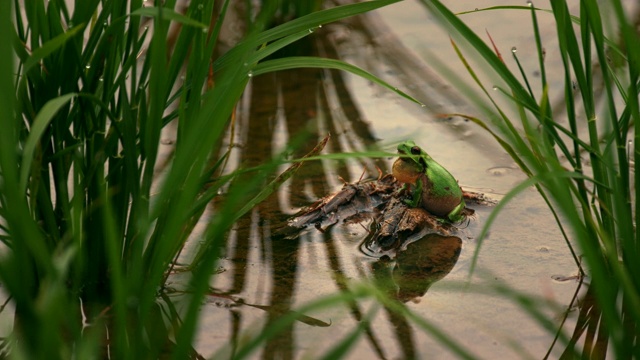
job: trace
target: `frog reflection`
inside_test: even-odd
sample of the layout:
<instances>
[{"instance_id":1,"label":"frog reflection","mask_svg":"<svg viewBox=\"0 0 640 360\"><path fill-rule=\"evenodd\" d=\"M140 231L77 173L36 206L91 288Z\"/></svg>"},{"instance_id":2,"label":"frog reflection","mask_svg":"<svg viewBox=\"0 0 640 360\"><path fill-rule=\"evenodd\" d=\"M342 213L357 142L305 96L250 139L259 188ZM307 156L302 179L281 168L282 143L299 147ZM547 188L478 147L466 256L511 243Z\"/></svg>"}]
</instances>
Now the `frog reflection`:
<instances>
[{"instance_id":1,"label":"frog reflection","mask_svg":"<svg viewBox=\"0 0 640 360\"><path fill-rule=\"evenodd\" d=\"M395 260L391 261L386 255L373 265L374 275L380 287L390 296L402 302L417 300L424 295L434 283L442 279L453 269L460 255L462 242L460 238L453 236L446 236L435 233L431 233L416 241L407 244L397 251Z\"/></svg>"}]
</instances>

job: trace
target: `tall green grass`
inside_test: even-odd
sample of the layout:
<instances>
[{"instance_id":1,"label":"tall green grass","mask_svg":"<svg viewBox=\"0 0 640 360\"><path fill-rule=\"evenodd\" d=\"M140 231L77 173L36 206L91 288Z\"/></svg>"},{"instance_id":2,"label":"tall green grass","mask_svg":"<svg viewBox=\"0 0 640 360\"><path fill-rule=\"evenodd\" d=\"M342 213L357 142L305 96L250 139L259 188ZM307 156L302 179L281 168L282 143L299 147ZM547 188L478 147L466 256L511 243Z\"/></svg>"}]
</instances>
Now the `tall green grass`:
<instances>
[{"instance_id":1,"label":"tall green grass","mask_svg":"<svg viewBox=\"0 0 640 360\"><path fill-rule=\"evenodd\" d=\"M535 185L553 212L582 273L583 269L578 257L583 256L591 291L601 314L591 319L592 335L604 340L604 344L594 344L587 339L582 347L574 349L586 357L604 357L609 343L616 359L640 358L640 261L640 233L635 229L639 218L636 167L640 159L640 130L636 125L640 117L638 102L638 84L640 68L640 38L632 21L619 0L607 3L581 1L579 14L570 14L566 1L552 1L548 12L541 12L530 3L526 6L498 7L484 10L527 11L531 14L532 32L535 36L541 87L534 90L514 51L512 59L516 72L510 70L494 48L466 26L462 18L454 14L438 1L422 2L455 36L454 48L487 101L475 95L468 96L482 111L482 116L467 116L491 133L530 178L506 196L502 205L528 186ZM549 94L549 81L544 56L544 39L538 25L538 16L554 16L563 68L564 93ZM480 82L478 75L470 64L469 58L485 63L500 83L487 85ZM506 98L515 108L515 115L500 107L498 97ZM550 106L554 98L561 99L559 108ZM499 205L492 218L500 211Z\"/></svg>"},{"instance_id":2,"label":"tall green grass","mask_svg":"<svg viewBox=\"0 0 640 360\"><path fill-rule=\"evenodd\" d=\"M199 311L224 234L238 217L267 195L259 190L279 161L251 170L258 174L250 181L236 182L238 173L221 176L224 156L218 158L221 139L235 106L251 76L277 70L303 66L342 68L392 87L347 64L316 58L265 60L271 54L305 36L322 24L391 4L398 0L382 0L318 10L268 29L277 9L266 6L253 20L244 39L220 57L213 57L228 3L192 0L184 13L175 12L176 0L155 7L143 0L75 1L72 11L64 1L32 2L0 1L0 31L12 40L0 42L0 62L0 183L0 238L4 246L0 264L0 280L15 309L14 333L6 340L10 356L32 358L83 358L109 356L117 359L170 357L179 359L196 356L192 347ZM195 224L211 199L230 181L235 181L203 233L199 255L190 266L190 301L183 312L161 299L170 268L188 239L194 235ZM177 138L168 165L158 174L159 149L163 127L177 122ZM299 6L297 10L306 13L314 9ZM275 190L276 182L265 191Z\"/></svg>"}]
</instances>

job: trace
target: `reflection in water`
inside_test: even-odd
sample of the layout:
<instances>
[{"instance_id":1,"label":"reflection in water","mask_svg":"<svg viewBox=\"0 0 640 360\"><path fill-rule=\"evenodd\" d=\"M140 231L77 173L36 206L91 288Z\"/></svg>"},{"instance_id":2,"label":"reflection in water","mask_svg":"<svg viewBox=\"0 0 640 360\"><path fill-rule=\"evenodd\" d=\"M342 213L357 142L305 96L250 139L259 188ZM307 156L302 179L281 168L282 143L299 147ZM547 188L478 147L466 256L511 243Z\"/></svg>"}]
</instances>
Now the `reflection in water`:
<instances>
[{"instance_id":1,"label":"reflection in water","mask_svg":"<svg viewBox=\"0 0 640 360\"><path fill-rule=\"evenodd\" d=\"M282 150L285 143L298 141L301 145L290 156L298 158L310 151L319 139L330 133L334 136L328 147L331 153L365 151L375 147L375 141L368 126L361 118L339 72L319 69L299 69L294 71L285 71L254 77L237 114L237 132L232 134L230 141L234 146L235 163L250 167L268 163L274 154ZM215 296L235 296L247 300L246 305L232 299L233 306L243 305L266 311L261 326L266 329L284 314L290 313L295 301L300 271L300 252L301 242L297 239L276 238L272 236L286 221L292 209L299 208L332 191L340 178L352 180L347 161L331 161L332 168L328 169L319 161L305 163L289 181L287 194L274 193L238 222L229 236L227 248L223 252L227 283L215 284ZM275 336L268 339L262 351L262 358L294 358L296 353L296 325L292 324ZM333 46L323 37L309 37L286 51L304 55L336 56ZM324 245L329 256L327 266L337 273L341 273L341 265L336 260L341 257L337 248L333 247L333 240L327 236ZM238 336L237 330L246 331L252 319L243 319L245 312L234 311L232 343ZM385 167L383 160L361 159L358 167L370 175L377 175L376 167ZM299 319L304 326L327 326L327 322L307 316ZM356 303L351 306L353 316L359 320L363 316ZM336 275L336 285L342 291L348 291L347 287ZM213 339L213 348L219 348L221 344ZM301 138L310 139L300 143Z\"/></svg>"},{"instance_id":2,"label":"reflection in water","mask_svg":"<svg viewBox=\"0 0 640 360\"><path fill-rule=\"evenodd\" d=\"M429 234L423 238L408 245L406 249L397 254L395 266L393 270L393 278L398 287L397 299L404 302L424 296L428 290L433 284L446 276L453 268L457 261L461 251L461 247L462 243L461 239L455 236L444 236L437 234Z\"/></svg>"},{"instance_id":3,"label":"reflection in water","mask_svg":"<svg viewBox=\"0 0 640 360\"><path fill-rule=\"evenodd\" d=\"M214 308L216 320L227 321L228 325L216 325L216 331L202 335L206 349L217 349L224 346L234 355L243 333L267 329L284 314L290 314L295 306L299 305L301 288L310 289L313 285L299 281L309 270L309 261L331 273L334 288L325 291L350 293L349 279L353 276L353 266L344 261L354 258L363 279L367 277L366 257L359 253L357 241L351 248L345 248L345 235L337 225L322 233L311 228L304 237L276 236L292 212L334 191L341 183L340 178L350 182L357 181L364 173L364 178L378 178L378 167L388 173L388 164L382 159L351 159L326 162L314 161L303 165L281 191L272 195L237 222L230 234L220 262L224 272L214 278L210 298L225 303L223 307ZM289 143L301 143L290 156L295 159L307 153L329 132L333 139L327 146L327 152L336 153L376 150L376 140L368 124L361 116L340 72L320 69L297 69L253 77L247 92L238 107L235 130L230 132L229 143L233 145L230 163L247 168L267 163ZM411 244L397 255L394 263L382 259L373 265L373 280L396 301L402 303L425 294L431 284L440 279L450 271L460 252L460 239L432 234ZM302 342L301 329L327 327L332 334L337 325L334 320L302 313L298 321L267 340L262 350L262 359L299 357ZM335 46L324 33L331 26L327 26L287 50L288 55L307 55L338 58ZM416 354L410 325L405 318L389 310L389 324L399 340L404 357L411 358ZM386 347L384 338L367 322L364 327L365 346L378 358L396 357ZM348 304L349 318L346 324L359 323L368 311L366 305L353 301ZM323 337L336 344L341 339L326 333ZM311 252L312 260L302 261Z\"/></svg>"},{"instance_id":4,"label":"reflection in water","mask_svg":"<svg viewBox=\"0 0 640 360\"><path fill-rule=\"evenodd\" d=\"M229 346L233 355L247 332L254 334L262 329L266 329L284 314L288 314L304 300L333 291L349 293L351 278L370 278L398 307L421 299L435 282L440 280L452 270L461 252L461 240L456 237L431 234L409 244L406 249L368 264L369 259L358 253L358 244L364 236L353 242L352 229L345 229L336 224L322 233L312 229L298 237L275 237L276 230L286 225L286 219L296 210L336 190L341 183L340 177L349 182L356 182L364 168L365 178L378 176L377 167L389 170L382 158L307 162L289 181L279 193L274 194L239 221L230 234L220 263L225 272L213 280L211 298L228 299L227 306L211 309L217 314L201 321L216 323L213 332L203 332L201 346L209 350ZM293 159L310 151L320 139L330 132L333 137L326 152L337 153L376 149L376 139L367 122L362 118L340 72L320 69L299 69L254 77L238 109L235 132L230 130L229 143L233 145L232 164L248 168L266 163L287 144L297 142L303 144L290 155ZM263 358L286 358L301 357L316 342L330 346L340 341L345 328L366 319L370 304L353 301L348 304L347 319L339 318L340 314L306 314L278 335L269 339L261 351ZM386 319L378 317L365 324L363 340L354 349L359 353L362 348L369 357L386 358L415 358L420 356L420 344L410 322L397 311L386 308ZM424 92L420 98L431 102L427 108L445 113L456 96L454 89L430 92L434 79L424 72L425 67L418 64L407 66L407 57L399 56L400 50L392 46L380 46L383 36L367 30L360 20L353 19L351 24L341 27L365 38L362 43L376 49L373 53L357 50L364 59L383 57L393 73L411 70L405 78L407 86L421 84L414 90ZM291 55L316 55L332 58L338 58L335 44L326 35L332 26L326 26L288 50ZM314 292L320 270L330 273L332 284ZM305 340L306 329L320 329L315 338ZM383 327L390 328L396 343L383 331ZM456 104L455 108L462 112L463 104Z\"/></svg>"},{"instance_id":5,"label":"reflection in water","mask_svg":"<svg viewBox=\"0 0 640 360\"><path fill-rule=\"evenodd\" d=\"M315 139L321 138L330 131L338 141L334 141L333 145L339 144L341 148L330 150L335 153L365 149L364 141L350 142L344 132L335 127L335 115L330 109L337 105L328 106L327 86L332 83L333 76L332 72L316 69L301 69L294 71L285 71L256 77L252 80L249 104L244 115L244 127L233 142L240 144L240 163L246 166L255 166L269 162L271 158L283 145L283 141L289 141L302 136L312 140L303 142L292 156L297 158L310 151L316 144ZM267 330L282 314L290 312L294 303L299 270L300 242L295 240L278 241L270 236L276 226L288 217L282 210L276 193L240 221L234 235L236 243L226 251L233 255L232 260L234 275L234 283L228 293L237 294L247 294L266 304L267 314L263 327ZM309 205L304 196L320 196L330 191L331 186L322 175L326 171L320 162L311 162L302 167L290 181L290 188L297 189L288 200L289 206L296 207ZM296 338L293 324L265 342L263 358L294 358L296 346ZM258 267L257 271L263 279L257 284L260 289L246 289L248 271L252 269L249 262ZM310 38L289 51L296 51L317 53L317 43ZM345 162L339 162L334 172L346 179L350 178ZM340 100L349 104L349 97ZM356 109L352 104L343 108ZM289 135L289 139L282 139L283 134ZM335 88L329 86L331 92L336 92ZM259 259L255 259L257 249Z\"/></svg>"},{"instance_id":6,"label":"reflection in water","mask_svg":"<svg viewBox=\"0 0 640 360\"><path fill-rule=\"evenodd\" d=\"M407 245L405 249L398 252L394 262L385 256L378 261L372 264L373 273L378 287L391 299L401 304L411 300L418 301L429 289L434 283L442 279L452 270L460 255L462 242L460 238L453 236L445 236L433 233ZM393 310L387 309L389 320L394 325L396 337L405 358L411 359L416 357L415 346L413 339L413 330L405 317Z\"/></svg>"}]
</instances>

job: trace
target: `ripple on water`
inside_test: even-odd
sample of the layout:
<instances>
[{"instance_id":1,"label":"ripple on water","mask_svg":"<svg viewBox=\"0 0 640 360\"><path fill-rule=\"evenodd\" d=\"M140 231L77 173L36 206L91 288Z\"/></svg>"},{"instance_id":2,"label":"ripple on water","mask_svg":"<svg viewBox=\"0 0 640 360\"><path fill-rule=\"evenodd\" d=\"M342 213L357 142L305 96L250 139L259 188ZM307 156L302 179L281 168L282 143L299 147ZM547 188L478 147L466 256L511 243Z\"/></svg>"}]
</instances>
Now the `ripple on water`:
<instances>
[{"instance_id":1,"label":"ripple on water","mask_svg":"<svg viewBox=\"0 0 640 360\"><path fill-rule=\"evenodd\" d=\"M496 166L498 167L493 167L486 170L490 175L497 176L504 176L510 174L513 170L513 168L504 166Z\"/></svg>"}]
</instances>

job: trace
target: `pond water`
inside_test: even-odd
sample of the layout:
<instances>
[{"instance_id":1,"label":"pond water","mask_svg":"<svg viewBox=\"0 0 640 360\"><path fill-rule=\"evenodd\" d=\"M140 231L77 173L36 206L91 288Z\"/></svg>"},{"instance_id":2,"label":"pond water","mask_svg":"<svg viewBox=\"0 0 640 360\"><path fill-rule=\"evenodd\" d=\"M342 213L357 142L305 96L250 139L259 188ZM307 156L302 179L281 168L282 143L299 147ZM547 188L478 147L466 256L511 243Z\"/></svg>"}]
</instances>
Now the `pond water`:
<instances>
[{"instance_id":1,"label":"pond water","mask_svg":"<svg viewBox=\"0 0 640 360\"><path fill-rule=\"evenodd\" d=\"M238 222L231 233L211 285L211 293L204 307L195 349L204 356L231 356L239 345L284 314L321 297L346 291L360 283L380 283L381 289L478 358L544 357L554 337L526 313L513 299L492 290L501 285L559 306L544 311L558 325L576 290L577 282L553 280L577 274L577 269L553 217L535 189L527 190L508 203L495 221L480 250L476 271L467 283L479 232L494 208L475 205L476 217L455 237L434 237L391 261L368 257L359 250L368 230L360 225L335 224L324 232L310 227L291 239L274 235L292 214L320 198L341 189L343 178L347 183L378 176L377 167L387 173L394 158L375 159L327 160L307 163L279 191ZM338 153L380 149L395 153L397 143L411 138L453 174L465 190L479 191L498 201L525 178L507 154L483 130L459 117L437 117L438 113L475 113L454 87L447 85L433 69L438 59L465 79L466 73L452 49L448 36L418 2L406 1L365 16L325 26L292 50L307 55L339 58L362 67L426 103L424 109L387 90L350 74L314 69L281 72L253 78L237 112L236 130L228 136L235 145L231 163L249 166L264 162L283 149L285 143L304 133L310 138L294 156L304 155L329 132L332 136L324 153ZM312 358L324 353L348 336L366 316L371 316L368 329L356 342L348 358L451 358L457 355L407 318L389 311L371 299L314 311L269 341L251 356L266 358ZM525 68L535 75L536 57L528 12L503 10L464 15L465 21L482 35L487 31L504 55L515 45ZM549 16L540 15L549 68L558 60ZM461 2L449 1L454 11L473 10ZM496 5L496 1L476 1L473 8ZM565 328L570 332L575 321L570 317ZM558 357L562 349L555 349L552 357Z\"/></svg>"}]
</instances>

